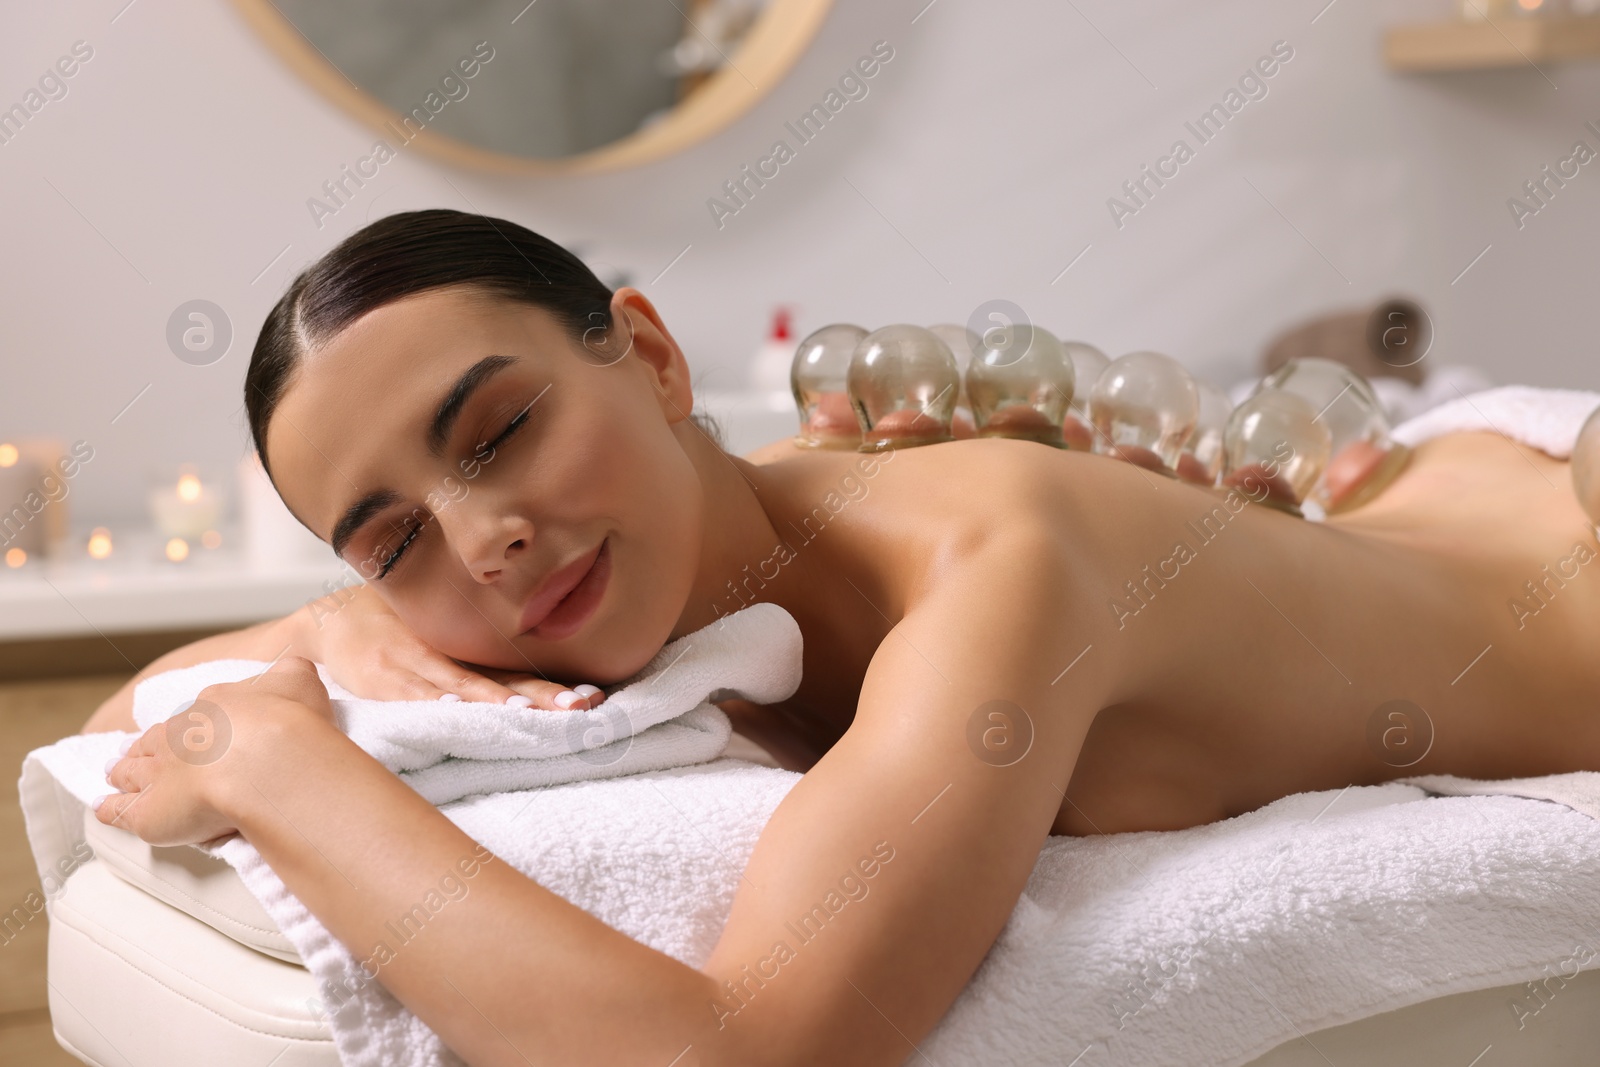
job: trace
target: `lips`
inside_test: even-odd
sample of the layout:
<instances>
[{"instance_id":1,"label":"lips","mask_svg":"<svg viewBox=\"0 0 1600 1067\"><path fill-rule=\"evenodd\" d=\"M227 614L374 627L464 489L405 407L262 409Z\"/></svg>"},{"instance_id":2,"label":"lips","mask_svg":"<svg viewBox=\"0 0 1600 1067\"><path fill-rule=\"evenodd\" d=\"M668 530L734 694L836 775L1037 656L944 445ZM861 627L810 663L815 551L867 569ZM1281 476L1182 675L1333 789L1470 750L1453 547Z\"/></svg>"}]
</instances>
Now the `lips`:
<instances>
[{"instance_id":1,"label":"lips","mask_svg":"<svg viewBox=\"0 0 1600 1067\"><path fill-rule=\"evenodd\" d=\"M594 550L565 565L548 576L525 605L519 620L520 632L547 640L559 640L577 631L597 606L608 583L610 568L609 538L605 538Z\"/></svg>"}]
</instances>

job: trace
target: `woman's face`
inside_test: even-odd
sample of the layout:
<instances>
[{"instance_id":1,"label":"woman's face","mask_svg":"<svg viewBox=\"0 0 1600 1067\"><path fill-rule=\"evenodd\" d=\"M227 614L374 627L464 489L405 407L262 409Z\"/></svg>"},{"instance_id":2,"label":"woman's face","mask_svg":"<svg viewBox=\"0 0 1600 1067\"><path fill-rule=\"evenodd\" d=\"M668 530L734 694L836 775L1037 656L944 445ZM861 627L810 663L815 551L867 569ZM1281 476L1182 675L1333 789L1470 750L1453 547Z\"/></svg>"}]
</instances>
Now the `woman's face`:
<instances>
[{"instance_id":1,"label":"woman's face","mask_svg":"<svg viewBox=\"0 0 1600 1067\"><path fill-rule=\"evenodd\" d=\"M417 294L372 311L302 358L268 426L267 459L287 506L346 561L422 639L454 659L575 681L614 682L637 672L671 637L695 582L701 546L704 489L679 435L699 432L685 417L692 406L683 356L644 297L629 288L615 294L611 338L597 330L580 346L548 312L456 286Z\"/></svg>"}]
</instances>

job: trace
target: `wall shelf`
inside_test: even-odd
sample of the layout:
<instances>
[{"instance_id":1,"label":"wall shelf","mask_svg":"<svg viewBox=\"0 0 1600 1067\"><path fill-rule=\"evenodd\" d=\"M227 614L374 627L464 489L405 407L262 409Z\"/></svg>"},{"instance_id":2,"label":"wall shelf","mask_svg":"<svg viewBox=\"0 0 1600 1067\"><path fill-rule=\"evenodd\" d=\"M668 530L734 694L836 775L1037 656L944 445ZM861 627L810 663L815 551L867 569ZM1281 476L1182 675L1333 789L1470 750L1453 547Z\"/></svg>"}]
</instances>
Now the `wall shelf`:
<instances>
[{"instance_id":1,"label":"wall shelf","mask_svg":"<svg viewBox=\"0 0 1600 1067\"><path fill-rule=\"evenodd\" d=\"M1384 60L1392 70L1417 72L1439 72L1511 67L1584 59L1600 59L1600 16L1567 16L1563 17L1516 17L1507 19L1476 21L1457 20L1393 27L1385 33Z\"/></svg>"},{"instance_id":2,"label":"wall shelf","mask_svg":"<svg viewBox=\"0 0 1600 1067\"><path fill-rule=\"evenodd\" d=\"M197 546L185 563L171 563L163 557L164 538L152 529L127 525L115 527L116 547L110 558L96 561L79 552L30 559L19 568L0 566L0 644L103 635L229 629L287 614L334 588L357 582L354 573L324 547L321 556L292 554L278 562L250 558L235 527L222 526L225 545L212 549ZM6 651L0 648L0 674L15 673L6 670Z\"/></svg>"}]
</instances>

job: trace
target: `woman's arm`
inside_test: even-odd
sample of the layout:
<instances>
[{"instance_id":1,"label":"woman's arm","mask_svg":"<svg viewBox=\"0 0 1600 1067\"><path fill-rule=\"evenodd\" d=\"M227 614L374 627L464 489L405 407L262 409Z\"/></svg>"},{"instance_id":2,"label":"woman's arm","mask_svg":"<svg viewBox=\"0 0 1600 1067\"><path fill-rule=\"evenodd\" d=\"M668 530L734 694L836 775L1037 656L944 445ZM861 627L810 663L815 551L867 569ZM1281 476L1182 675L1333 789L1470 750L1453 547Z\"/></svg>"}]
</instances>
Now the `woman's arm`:
<instances>
[{"instance_id":1,"label":"woman's arm","mask_svg":"<svg viewBox=\"0 0 1600 1067\"><path fill-rule=\"evenodd\" d=\"M326 694L309 660L284 657L256 679L203 689L190 713L230 724L205 735L231 738L222 755L199 762L174 752L162 723L145 732L107 777L121 792L99 802L95 816L158 845L205 841L239 830L289 888L366 969L471 1064L584 1063L667 1065L690 1043L707 1052L713 1046L698 1039L711 1019L703 1008L713 994L711 978L633 940L500 862L335 727ZM738 1055L706 1058L696 1054L676 1063L749 1063ZM390 927L421 930L401 945Z\"/></svg>"},{"instance_id":2,"label":"woman's arm","mask_svg":"<svg viewBox=\"0 0 1600 1067\"><path fill-rule=\"evenodd\" d=\"M941 579L902 620L874 656L852 729L783 800L756 846L720 942L700 971L639 944L495 860L478 867L467 894L436 912L424 933L384 956L373 949L394 937L386 930L480 852L468 836L329 725L314 677L293 661L272 672L295 683L286 696L246 683L213 692L234 719L234 751L203 768L163 755L164 733L152 730L112 774L116 785L136 792L106 801L98 815L154 841L194 834L191 796L216 796L212 834L236 826L301 900L408 1007L474 1065L535 1062L686 1064L894 1064L903 1061L959 994L1010 914L1062 801L1082 741L1112 682L1111 655L1091 656L1062 676L1089 639L1056 535L1030 530L992 535L940 568ZM1012 750L984 734L1010 729ZM1008 725L990 717L998 709L1012 712Z\"/></svg>"},{"instance_id":3,"label":"woman's arm","mask_svg":"<svg viewBox=\"0 0 1600 1067\"><path fill-rule=\"evenodd\" d=\"M1112 702L1122 650L1094 648L1067 674L1062 671L1095 639L1089 613L1073 608L1093 599L1064 563L1060 531L1000 531L934 569L935 582L893 629L872 658L853 725L781 802L754 849L722 936L703 970L734 985L717 1010L721 1027L781 1052L773 1062L881 1065L920 1061L916 1049L962 991L1013 910L1057 814L1095 712ZM881 602L865 610L894 610Z\"/></svg>"},{"instance_id":4,"label":"woman's arm","mask_svg":"<svg viewBox=\"0 0 1600 1067\"><path fill-rule=\"evenodd\" d=\"M132 713L134 689L140 681L153 675L217 659L241 659L274 660L285 653L317 659L304 623L302 610L282 618L266 621L246 628L201 639L164 654L139 671L99 706L80 730L81 734L112 731L137 732Z\"/></svg>"}]
</instances>

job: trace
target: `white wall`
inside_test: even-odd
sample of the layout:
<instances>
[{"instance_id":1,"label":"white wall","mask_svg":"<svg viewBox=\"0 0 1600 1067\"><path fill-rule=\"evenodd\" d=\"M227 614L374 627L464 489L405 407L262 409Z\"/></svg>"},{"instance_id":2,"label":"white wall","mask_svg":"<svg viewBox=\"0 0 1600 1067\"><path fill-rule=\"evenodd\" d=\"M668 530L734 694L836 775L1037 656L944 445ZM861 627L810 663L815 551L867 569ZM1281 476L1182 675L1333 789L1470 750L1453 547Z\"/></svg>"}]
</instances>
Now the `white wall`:
<instances>
[{"instance_id":1,"label":"white wall","mask_svg":"<svg viewBox=\"0 0 1600 1067\"><path fill-rule=\"evenodd\" d=\"M635 171L580 179L505 179L455 171L406 151L320 231L304 204L326 179L367 151L374 135L305 89L224 4L187 0L95 1L10 5L0 21L0 105L9 105L80 38L95 56L0 154L0 437L46 434L93 441L98 454L74 486L79 518L136 515L151 465L238 455L245 442L239 383L261 318L293 272L373 216L424 206L452 206L508 216L629 272L662 309L708 388L736 387L775 302L796 303L802 331L823 323L963 320L981 300L1004 296L1059 333L1093 341L1111 352L1160 348L1224 385L1244 372L1268 337L1298 317L1404 290L1424 300L1437 322L1433 360L1478 363L1497 380L1600 388L1593 351L1600 166L1590 166L1519 233L1505 200L1581 137L1600 149L1584 120L1600 120L1600 63L1427 78L1392 76L1379 65L1381 26L1443 14L1446 0L1338 0L1315 20L1325 0L1217 0L1204 6L1165 0L938 0L913 22L924 2L841 3L802 62L757 108L719 136L677 157ZM894 46L895 58L750 204L718 229L705 203L880 38ZM1120 231L1105 204L1278 39L1291 43L1295 58ZM228 356L207 368L180 363L163 339L169 313L192 297L226 308L237 334Z\"/></svg>"}]
</instances>

